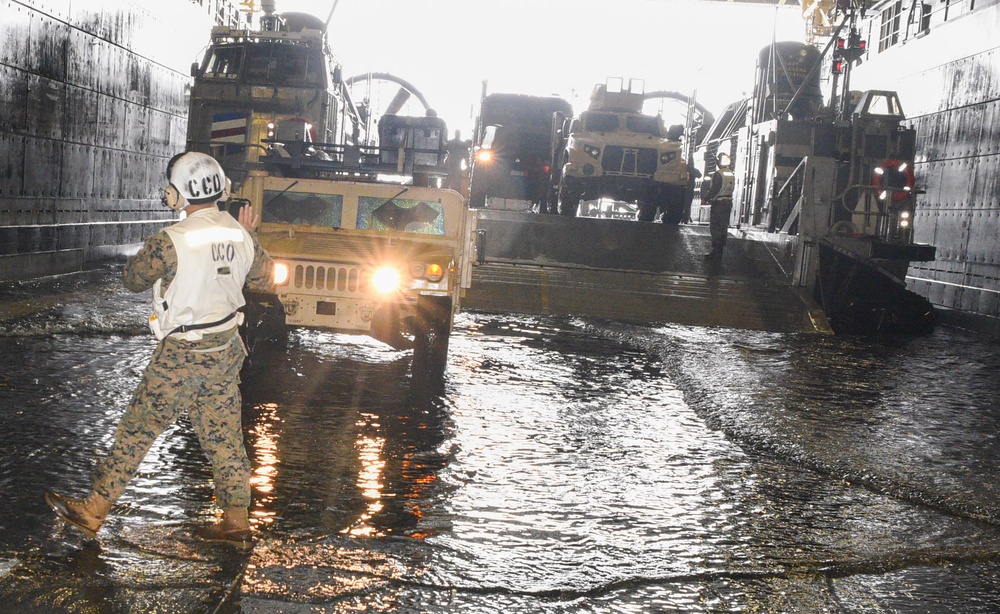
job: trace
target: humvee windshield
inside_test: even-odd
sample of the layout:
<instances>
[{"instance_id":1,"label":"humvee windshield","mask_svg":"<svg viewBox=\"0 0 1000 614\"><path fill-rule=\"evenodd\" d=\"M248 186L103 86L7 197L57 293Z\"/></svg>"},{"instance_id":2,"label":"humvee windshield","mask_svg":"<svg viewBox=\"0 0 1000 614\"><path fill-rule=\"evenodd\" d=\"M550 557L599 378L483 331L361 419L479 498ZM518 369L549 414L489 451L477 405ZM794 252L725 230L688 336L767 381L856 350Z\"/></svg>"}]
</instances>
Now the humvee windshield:
<instances>
[{"instance_id":1,"label":"humvee windshield","mask_svg":"<svg viewBox=\"0 0 1000 614\"><path fill-rule=\"evenodd\" d=\"M357 228L381 231L390 230L422 234L445 235L445 227L442 203L407 199L387 199L379 197L369 197L361 196L358 201L358 209Z\"/></svg>"},{"instance_id":2,"label":"humvee windshield","mask_svg":"<svg viewBox=\"0 0 1000 614\"><path fill-rule=\"evenodd\" d=\"M275 43L257 43L250 45L227 45L214 48L207 61L203 75L205 78L235 80L245 83L265 85L324 86L324 63L321 50L317 48Z\"/></svg>"},{"instance_id":3,"label":"humvee windshield","mask_svg":"<svg viewBox=\"0 0 1000 614\"><path fill-rule=\"evenodd\" d=\"M271 223L284 223L301 225L324 226L334 228L340 228L342 224L343 196L339 194L328 194L287 192L265 190L262 217L262 222Z\"/></svg>"}]
</instances>

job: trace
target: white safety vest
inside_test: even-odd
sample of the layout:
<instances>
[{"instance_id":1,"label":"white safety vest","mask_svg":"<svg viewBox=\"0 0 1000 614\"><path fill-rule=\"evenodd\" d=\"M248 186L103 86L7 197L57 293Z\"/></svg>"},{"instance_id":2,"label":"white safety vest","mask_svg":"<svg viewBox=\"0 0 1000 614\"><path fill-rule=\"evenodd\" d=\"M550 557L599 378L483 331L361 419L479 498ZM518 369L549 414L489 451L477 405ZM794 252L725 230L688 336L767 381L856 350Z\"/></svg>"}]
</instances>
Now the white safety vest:
<instances>
[{"instance_id":1,"label":"white safety vest","mask_svg":"<svg viewBox=\"0 0 1000 614\"><path fill-rule=\"evenodd\" d=\"M161 290L162 278L153 285L153 314L150 318L150 329L159 340L170 334L174 338L186 340L200 340L204 334L232 329L242 322L243 314L236 311L245 304L242 289L255 257L252 236L227 212L209 208L197 212L166 229L177 254L177 273L164 294ZM196 330L185 331L182 327L191 325L200 326ZM216 322L220 323L205 327L201 326Z\"/></svg>"},{"instance_id":2,"label":"white safety vest","mask_svg":"<svg viewBox=\"0 0 1000 614\"><path fill-rule=\"evenodd\" d=\"M735 183L734 173L730 170L720 170L719 171L722 177L722 185L718 193L715 197L715 199L727 199L731 200L733 196Z\"/></svg>"}]
</instances>

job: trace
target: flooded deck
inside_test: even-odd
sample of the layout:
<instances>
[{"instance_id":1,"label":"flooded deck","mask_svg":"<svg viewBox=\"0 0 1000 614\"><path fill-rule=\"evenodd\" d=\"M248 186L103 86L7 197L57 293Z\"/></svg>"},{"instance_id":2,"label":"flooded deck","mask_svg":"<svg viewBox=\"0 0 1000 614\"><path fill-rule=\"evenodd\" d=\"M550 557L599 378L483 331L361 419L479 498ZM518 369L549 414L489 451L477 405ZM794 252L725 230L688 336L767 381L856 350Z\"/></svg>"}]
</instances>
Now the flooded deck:
<instances>
[{"instance_id":1,"label":"flooded deck","mask_svg":"<svg viewBox=\"0 0 1000 614\"><path fill-rule=\"evenodd\" d=\"M479 265L473 269L473 280L462 304L467 311L490 313L517 313L529 315L569 315L629 322L714 326L773 332L829 332L824 313L802 290L793 286L764 243L730 235L721 260L704 259L711 248L708 226L643 223L626 220L584 218L484 209L479 211Z\"/></svg>"},{"instance_id":2,"label":"flooded deck","mask_svg":"<svg viewBox=\"0 0 1000 614\"><path fill-rule=\"evenodd\" d=\"M244 428L253 470L255 548L248 555L196 542L189 532L212 518L211 477L190 426L180 422L156 443L97 541L88 541L56 520L40 496L45 487L81 494L96 457L103 452L154 345L144 328L147 297L126 294L110 268L0 288L0 397L5 427L0 434L0 482L7 512L0 521L0 600L6 612L755 612L993 612L1000 608L1000 510L997 491L1000 364L992 341L947 328L919 338L871 340L683 325L640 325L562 316L460 314L445 378L434 383L411 380L409 355L365 339L294 330L287 343L258 347L243 374Z\"/></svg>"}]
</instances>

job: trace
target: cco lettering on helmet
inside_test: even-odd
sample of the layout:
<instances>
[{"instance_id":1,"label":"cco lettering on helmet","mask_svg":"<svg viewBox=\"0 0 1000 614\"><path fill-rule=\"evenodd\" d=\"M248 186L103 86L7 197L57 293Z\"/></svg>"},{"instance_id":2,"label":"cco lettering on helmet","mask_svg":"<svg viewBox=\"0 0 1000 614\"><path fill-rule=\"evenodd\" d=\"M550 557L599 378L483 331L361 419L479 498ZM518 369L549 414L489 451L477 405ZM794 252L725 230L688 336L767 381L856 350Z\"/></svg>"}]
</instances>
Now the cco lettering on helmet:
<instances>
[{"instance_id":1,"label":"cco lettering on helmet","mask_svg":"<svg viewBox=\"0 0 1000 614\"><path fill-rule=\"evenodd\" d=\"M167 170L168 187L164 190L163 204L179 212L190 204L203 204L216 202L225 198L226 187L228 183L223 170L214 158L206 154L198 152L186 152L173 157L168 163Z\"/></svg>"}]
</instances>

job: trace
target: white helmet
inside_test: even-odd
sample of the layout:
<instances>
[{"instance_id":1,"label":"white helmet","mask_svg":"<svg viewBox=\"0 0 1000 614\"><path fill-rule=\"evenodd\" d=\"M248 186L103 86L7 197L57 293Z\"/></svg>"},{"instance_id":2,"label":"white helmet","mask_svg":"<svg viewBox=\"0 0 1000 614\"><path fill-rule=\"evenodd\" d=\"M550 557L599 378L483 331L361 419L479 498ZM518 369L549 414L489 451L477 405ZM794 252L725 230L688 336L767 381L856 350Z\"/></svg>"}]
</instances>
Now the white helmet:
<instances>
[{"instance_id":1,"label":"white helmet","mask_svg":"<svg viewBox=\"0 0 1000 614\"><path fill-rule=\"evenodd\" d=\"M198 152L185 152L175 156L168 162L167 171L168 186L164 190L162 203L175 211L181 211L190 204L201 204L214 203L227 198L228 181L222 168L214 158L206 154Z\"/></svg>"}]
</instances>

